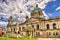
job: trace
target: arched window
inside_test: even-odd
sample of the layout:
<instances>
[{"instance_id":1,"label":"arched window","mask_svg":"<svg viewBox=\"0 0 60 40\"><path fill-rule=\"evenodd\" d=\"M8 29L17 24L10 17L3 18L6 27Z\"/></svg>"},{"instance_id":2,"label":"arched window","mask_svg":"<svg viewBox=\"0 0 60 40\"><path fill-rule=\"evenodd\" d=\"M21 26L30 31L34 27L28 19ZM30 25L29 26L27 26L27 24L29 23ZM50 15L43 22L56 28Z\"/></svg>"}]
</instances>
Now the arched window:
<instances>
[{"instance_id":1,"label":"arched window","mask_svg":"<svg viewBox=\"0 0 60 40\"><path fill-rule=\"evenodd\" d=\"M25 29L25 27L22 27L23 32Z\"/></svg>"},{"instance_id":2,"label":"arched window","mask_svg":"<svg viewBox=\"0 0 60 40\"><path fill-rule=\"evenodd\" d=\"M32 25L32 28L34 28L34 25Z\"/></svg>"},{"instance_id":3,"label":"arched window","mask_svg":"<svg viewBox=\"0 0 60 40\"><path fill-rule=\"evenodd\" d=\"M14 31L15 33L15 29L14 27Z\"/></svg>"},{"instance_id":4,"label":"arched window","mask_svg":"<svg viewBox=\"0 0 60 40\"><path fill-rule=\"evenodd\" d=\"M57 35L58 35L57 31L56 34Z\"/></svg>"},{"instance_id":5,"label":"arched window","mask_svg":"<svg viewBox=\"0 0 60 40\"><path fill-rule=\"evenodd\" d=\"M21 27L19 27L19 31L21 31Z\"/></svg>"},{"instance_id":6,"label":"arched window","mask_svg":"<svg viewBox=\"0 0 60 40\"><path fill-rule=\"evenodd\" d=\"M46 25L47 29L49 29L49 24Z\"/></svg>"},{"instance_id":7,"label":"arched window","mask_svg":"<svg viewBox=\"0 0 60 40\"><path fill-rule=\"evenodd\" d=\"M25 29L25 27L22 27L22 29Z\"/></svg>"},{"instance_id":8,"label":"arched window","mask_svg":"<svg viewBox=\"0 0 60 40\"><path fill-rule=\"evenodd\" d=\"M37 25L37 30L39 30L39 25Z\"/></svg>"},{"instance_id":9,"label":"arched window","mask_svg":"<svg viewBox=\"0 0 60 40\"><path fill-rule=\"evenodd\" d=\"M11 33L13 31L11 27Z\"/></svg>"},{"instance_id":10,"label":"arched window","mask_svg":"<svg viewBox=\"0 0 60 40\"><path fill-rule=\"evenodd\" d=\"M55 32L52 34L55 35Z\"/></svg>"},{"instance_id":11,"label":"arched window","mask_svg":"<svg viewBox=\"0 0 60 40\"><path fill-rule=\"evenodd\" d=\"M17 34L17 32L14 33Z\"/></svg>"},{"instance_id":12,"label":"arched window","mask_svg":"<svg viewBox=\"0 0 60 40\"><path fill-rule=\"evenodd\" d=\"M19 30L18 33L19 34L20 34Z\"/></svg>"},{"instance_id":13,"label":"arched window","mask_svg":"<svg viewBox=\"0 0 60 40\"><path fill-rule=\"evenodd\" d=\"M56 24L54 22L53 27L53 29L56 29Z\"/></svg>"}]
</instances>

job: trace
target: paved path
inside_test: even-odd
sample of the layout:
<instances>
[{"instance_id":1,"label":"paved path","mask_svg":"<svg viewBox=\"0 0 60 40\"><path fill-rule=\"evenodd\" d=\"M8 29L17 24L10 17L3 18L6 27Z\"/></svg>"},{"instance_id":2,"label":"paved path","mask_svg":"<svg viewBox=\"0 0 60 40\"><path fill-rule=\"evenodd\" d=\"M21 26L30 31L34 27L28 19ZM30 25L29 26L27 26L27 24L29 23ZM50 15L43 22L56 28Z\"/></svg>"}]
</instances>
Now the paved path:
<instances>
[{"instance_id":1,"label":"paved path","mask_svg":"<svg viewBox=\"0 0 60 40\"><path fill-rule=\"evenodd\" d=\"M38 38L38 40L60 40L60 38Z\"/></svg>"}]
</instances>

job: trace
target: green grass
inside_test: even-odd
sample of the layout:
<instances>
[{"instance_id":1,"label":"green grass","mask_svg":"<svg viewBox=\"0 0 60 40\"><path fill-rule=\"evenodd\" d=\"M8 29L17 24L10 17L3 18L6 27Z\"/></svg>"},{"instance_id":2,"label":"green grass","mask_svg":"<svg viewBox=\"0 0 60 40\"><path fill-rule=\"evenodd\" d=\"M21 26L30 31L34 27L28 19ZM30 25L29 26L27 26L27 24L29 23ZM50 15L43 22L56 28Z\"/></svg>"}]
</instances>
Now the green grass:
<instances>
[{"instance_id":1,"label":"green grass","mask_svg":"<svg viewBox=\"0 0 60 40\"><path fill-rule=\"evenodd\" d=\"M0 40L36 40L36 38L29 38L25 37L21 38L12 38L4 37L0 37Z\"/></svg>"}]
</instances>

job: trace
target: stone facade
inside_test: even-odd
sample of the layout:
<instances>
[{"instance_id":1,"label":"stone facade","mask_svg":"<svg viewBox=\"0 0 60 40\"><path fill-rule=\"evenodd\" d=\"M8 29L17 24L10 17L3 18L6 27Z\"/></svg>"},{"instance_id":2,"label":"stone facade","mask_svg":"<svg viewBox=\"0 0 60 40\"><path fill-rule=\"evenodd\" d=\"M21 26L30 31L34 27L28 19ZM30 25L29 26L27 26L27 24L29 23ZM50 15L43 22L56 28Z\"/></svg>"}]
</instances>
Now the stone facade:
<instances>
[{"instance_id":1,"label":"stone facade","mask_svg":"<svg viewBox=\"0 0 60 40\"><path fill-rule=\"evenodd\" d=\"M26 20L24 23L18 24L19 23L13 24L13 19L11 15L10 18L9 18L6 32L8 37L34 37L47 38L52 38L56 37L59 38L60 36L60 18L58 17L47 19L46 20L42 12L42 11L38 6L37 4L36 7L34 9L31 13L31 18L27 18L29 17L27 15Z\"/></svg>"}]
</instances>

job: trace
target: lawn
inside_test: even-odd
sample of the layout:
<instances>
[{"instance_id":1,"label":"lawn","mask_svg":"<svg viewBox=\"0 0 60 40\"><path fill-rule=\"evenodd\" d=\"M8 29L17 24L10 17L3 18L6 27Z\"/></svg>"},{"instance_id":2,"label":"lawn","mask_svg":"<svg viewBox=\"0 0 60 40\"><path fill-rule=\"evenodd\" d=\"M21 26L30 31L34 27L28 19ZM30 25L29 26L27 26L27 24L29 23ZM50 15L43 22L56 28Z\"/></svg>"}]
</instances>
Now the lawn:
<instances>
[{"instance_id":1,"label":"lawn","mask_svg":"<svg viewBox=\"0 0 60 40\"><path fill-rule=\"evenodd\" d=\"M4 37L0 37L0 40L36 40L36 38L26 38L28 37L20 38L10 38Z\"/></svg>"}]
</instances>

